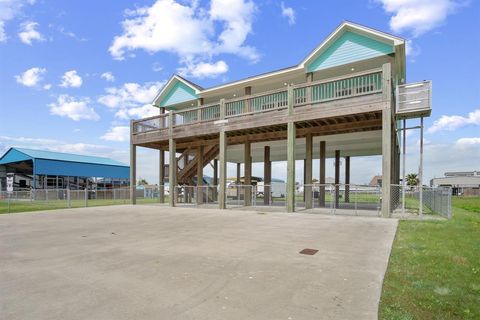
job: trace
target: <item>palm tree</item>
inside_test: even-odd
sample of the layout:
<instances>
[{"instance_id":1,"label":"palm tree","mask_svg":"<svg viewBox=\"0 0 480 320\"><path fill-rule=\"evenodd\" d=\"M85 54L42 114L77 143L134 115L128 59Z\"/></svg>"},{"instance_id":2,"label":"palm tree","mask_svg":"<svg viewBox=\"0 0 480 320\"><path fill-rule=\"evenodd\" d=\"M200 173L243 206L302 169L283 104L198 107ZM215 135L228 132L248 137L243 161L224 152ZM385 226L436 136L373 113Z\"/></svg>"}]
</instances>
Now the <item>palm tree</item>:
<instances>
[{"instance_id":1,"label":"palm tree","mask_svg":"<svg viewBox=\"0 0 480 320\"><path fill-rule=\"evenodd\" d=\"M411 174L407 174L406 179L407 185L410 186L417 186L419 183L419 179L417 174L415 173L409 173Z\"/></svg>"}]
</instances>

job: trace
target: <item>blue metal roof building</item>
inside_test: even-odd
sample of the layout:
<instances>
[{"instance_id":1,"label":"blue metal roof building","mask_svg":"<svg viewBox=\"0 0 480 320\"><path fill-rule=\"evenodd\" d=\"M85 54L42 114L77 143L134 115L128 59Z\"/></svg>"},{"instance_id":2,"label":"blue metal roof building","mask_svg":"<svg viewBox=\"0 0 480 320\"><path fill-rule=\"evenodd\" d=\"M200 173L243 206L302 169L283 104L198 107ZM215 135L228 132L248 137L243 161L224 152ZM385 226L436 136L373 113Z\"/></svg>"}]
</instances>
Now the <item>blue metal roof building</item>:
<instances>
[{"instance_id":1,"label":"blue metal roof building","mask_svg":"<svg viewBox=\"0 0 480 320\"><path fill-rule=\"evenodd\" d=\"M36 176L42 176L78 177L91 178L89 177L112 179L129 179L129 166L115 160L103 157L89 156L47 151L12 147L0 158L0 174L12 172L27 176L31 175L33 180L33 187L35 187Z\"/></svg>"}]
</instances>

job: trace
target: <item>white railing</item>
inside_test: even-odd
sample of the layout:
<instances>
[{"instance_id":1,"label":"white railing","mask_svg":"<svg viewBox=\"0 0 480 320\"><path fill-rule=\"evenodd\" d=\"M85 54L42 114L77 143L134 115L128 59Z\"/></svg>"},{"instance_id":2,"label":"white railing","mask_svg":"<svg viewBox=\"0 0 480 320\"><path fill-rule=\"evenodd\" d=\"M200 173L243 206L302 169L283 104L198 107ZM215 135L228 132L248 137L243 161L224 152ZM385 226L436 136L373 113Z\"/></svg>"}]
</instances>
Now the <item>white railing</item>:
<instances>
[{"instance_id":1,"label":"white railing","mask_svg":"<svg viewBox=\"0 0 480 320\"><path fill-rule=\"evenodd\" d=\"M396 95L396 114L403 114L414 113L420 111L424 111L429 112L431 109L431 81L420 81L422 82L411 83L397 86Z\"/></svg>"}]
</instances>

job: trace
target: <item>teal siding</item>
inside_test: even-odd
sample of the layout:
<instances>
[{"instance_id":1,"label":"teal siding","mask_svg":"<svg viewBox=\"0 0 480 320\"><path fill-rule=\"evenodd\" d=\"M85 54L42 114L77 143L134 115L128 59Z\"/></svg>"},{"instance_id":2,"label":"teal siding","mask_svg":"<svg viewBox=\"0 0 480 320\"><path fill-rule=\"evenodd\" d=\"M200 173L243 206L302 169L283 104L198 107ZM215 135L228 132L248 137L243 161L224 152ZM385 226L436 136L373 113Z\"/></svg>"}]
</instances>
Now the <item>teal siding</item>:
<instances>
[{"instance_id":1,"label":"teal siding","mask_svg":"<svg viewBox=\"0 0 480 320\"><path fill-rule=\"evenodd\" d=\"M389 54L394 52L393 46L349 31L347 31L332 44L310 64L307 67L308 72L312 72L336 66L350 63L375 57Z\"/></svg>"},{"instance_id":2,"label":"teal siding","mask_svg":"<svg viewBox=\"0 0 480 320\"><path fill-rule=\"evenodd\" d=\"M161 107L172 105L183 102L197 99L198 98L194 91L195 90L181 82L177 82L169 91L165 97L160 103Z\"/></svg>"}]
</instances>

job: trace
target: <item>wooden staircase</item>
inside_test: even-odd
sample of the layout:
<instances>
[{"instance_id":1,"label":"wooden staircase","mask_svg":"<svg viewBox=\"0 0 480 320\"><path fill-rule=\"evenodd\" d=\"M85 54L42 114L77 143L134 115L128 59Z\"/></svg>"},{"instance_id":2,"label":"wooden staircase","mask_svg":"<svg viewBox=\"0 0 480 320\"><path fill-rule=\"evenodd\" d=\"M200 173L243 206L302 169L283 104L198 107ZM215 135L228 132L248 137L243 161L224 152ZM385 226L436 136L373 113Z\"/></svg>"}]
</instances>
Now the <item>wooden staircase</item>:
<instances>
[{"instance_id":1,"label":"wooden staircase","mask_svg":"<svg viewBox=\"0 0 480 320\"><path fill-rule=\"evenodd\" d=\"M197 171L197 167L199 159L198 155L195 152L193 159L191 159L192 151L191 149L186 149L177 159L177 163L178 169L177 178L178 184L182 184L191 185L193 179L196 175ZM211 161L217 157L219 153L219 145L212 145L204 148L203 153L203 166L205 166Z\"/></svg>"}]
</instances>

